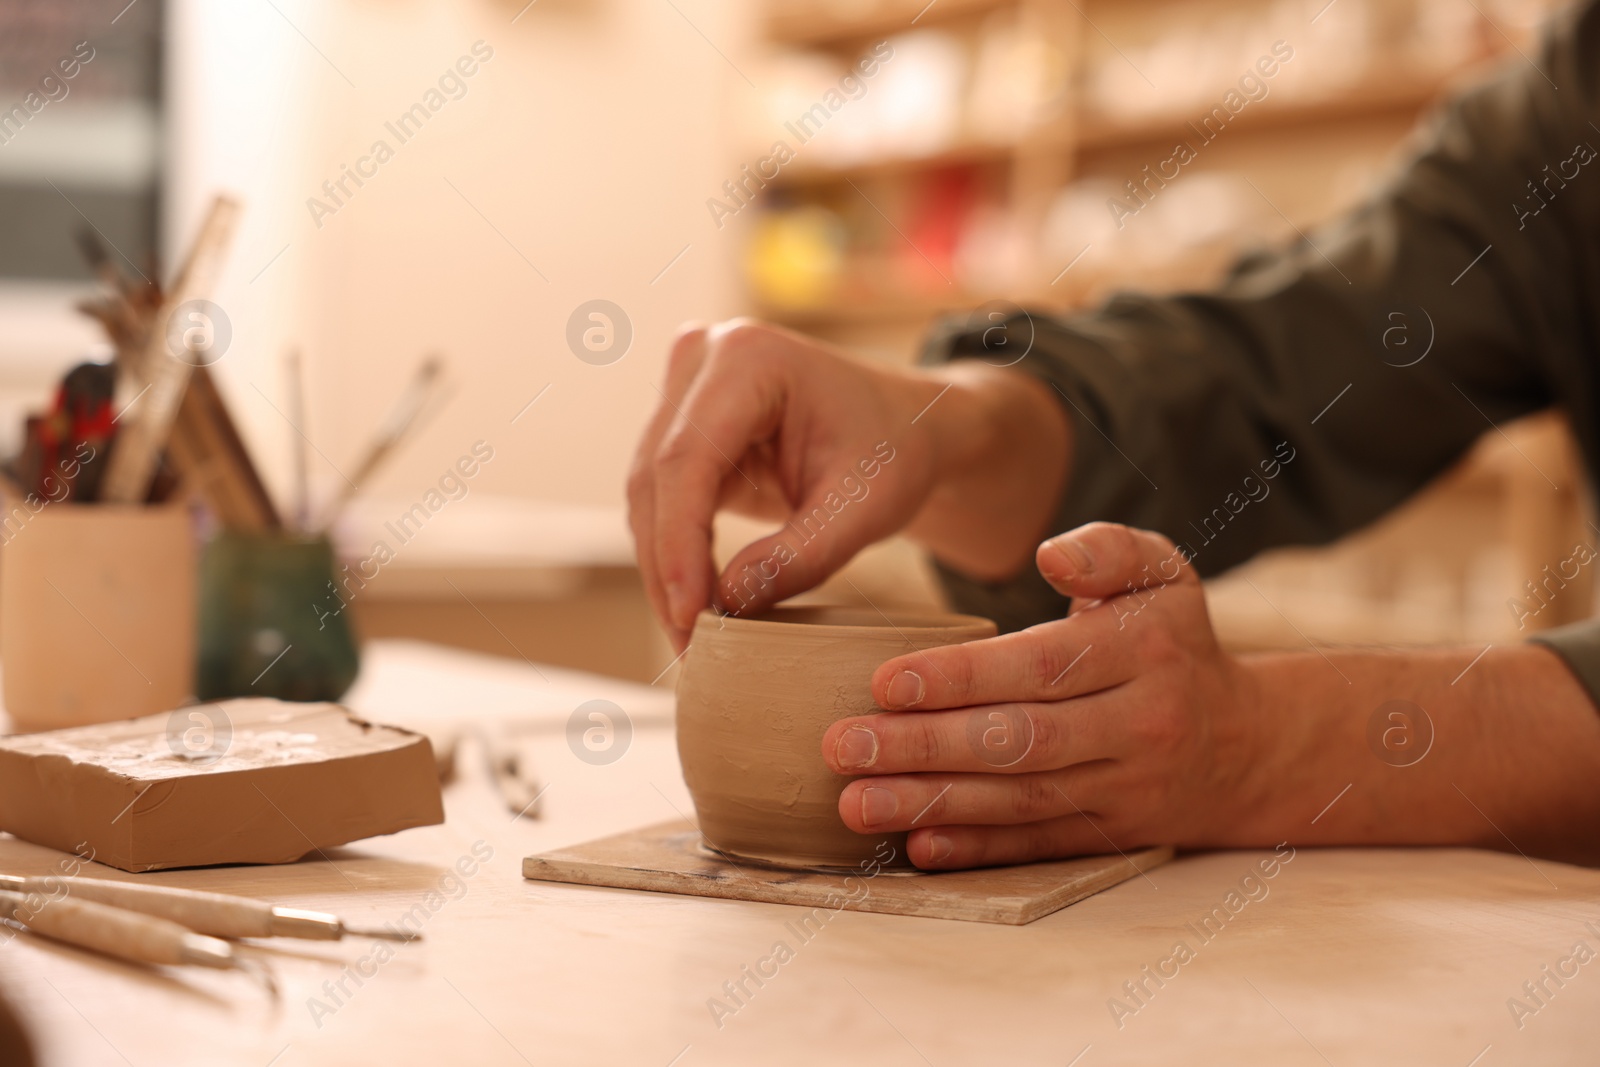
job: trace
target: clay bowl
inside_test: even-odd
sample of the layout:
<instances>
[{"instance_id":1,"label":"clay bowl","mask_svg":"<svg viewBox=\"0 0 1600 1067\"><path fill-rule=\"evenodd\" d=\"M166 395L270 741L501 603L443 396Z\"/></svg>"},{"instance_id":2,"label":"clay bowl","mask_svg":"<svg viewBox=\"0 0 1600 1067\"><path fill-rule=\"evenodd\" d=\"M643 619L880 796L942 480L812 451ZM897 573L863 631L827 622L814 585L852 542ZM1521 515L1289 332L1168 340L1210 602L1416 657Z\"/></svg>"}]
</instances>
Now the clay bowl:
<instances>
[{"instance_id":1,"label":"clay bowl","mask_svg":"<svg viewBox=\"0 0 1600 1067\"><path fill-rule=\"evenodd\" d=\"M700 614L677 688L677 740L684 776L696 807L701 833L708 847L731 856L789 868L849 868L890 855L882 842L893 848L891 867L907 868L904 833L860 835L845 827L837 811L839 796L850 778L833 773L822 760L821 740L829 725L842 718L880 713L869 691L871 675L884 661L907 652L994 636L995 623L978 617L919 611L889 611L888 617L870 608L788 607L753 618Z\"/></svg>"}]
</instances>

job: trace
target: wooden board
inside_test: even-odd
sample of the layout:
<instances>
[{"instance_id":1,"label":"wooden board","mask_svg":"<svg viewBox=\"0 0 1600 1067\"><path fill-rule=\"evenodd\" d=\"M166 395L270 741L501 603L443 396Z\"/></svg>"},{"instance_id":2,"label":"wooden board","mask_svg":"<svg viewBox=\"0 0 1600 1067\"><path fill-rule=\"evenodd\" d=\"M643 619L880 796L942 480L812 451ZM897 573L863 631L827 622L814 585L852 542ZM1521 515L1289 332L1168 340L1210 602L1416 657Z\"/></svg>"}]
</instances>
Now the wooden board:
<instances>
[{"instance_id":1,"label":"wooden board","mask_svg":"<svg viewBox=\"0 0 1600 1067\"><path fill-rule=\"evenodd\" d=\"M938 873L882 871L872 878L863 874L790 871L729 860L706 849L693 822L678 820L524 858L522 875L527 879L804 906L1018 925L1026 924L1161 865L1174 855L1170 847L1149 848L1130 853L1008 867Z\"/></svg>"}]
</instances>

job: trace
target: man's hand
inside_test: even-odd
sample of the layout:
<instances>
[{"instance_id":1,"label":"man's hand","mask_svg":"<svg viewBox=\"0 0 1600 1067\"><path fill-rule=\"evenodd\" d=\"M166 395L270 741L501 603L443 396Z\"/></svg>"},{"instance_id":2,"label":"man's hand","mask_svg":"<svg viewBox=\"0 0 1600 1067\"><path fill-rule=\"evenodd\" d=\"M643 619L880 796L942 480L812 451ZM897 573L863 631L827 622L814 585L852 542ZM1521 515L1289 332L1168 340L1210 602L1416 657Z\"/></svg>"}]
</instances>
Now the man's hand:
<instances>
[{"instance_id":1,"label":"man's hand","mask_svg":"<svg viewBox=\"0 0 1600 1067\"><path fill-rule=\"evenodd\" d=\"M870 685L883 714L841 720L823 735L823 757L838 774L865 775L845 787L838 807L844 823L858 832L910 831L908 855L919 868L950 869L1104 853L1146 845L1261 848L1287 841L1305 845L1472 845L1589 863L1600 863L1600 714L1559 656L1538 645L1392 650L1312 650L1233 657L1218 647L1196 574L1162 535L1097 522L1050 540L1037 549L1038 568L1057 590L1076 599L1069 617L998 638L907 654L881 665ZM1394 707L1405 708L1403 748L1390 747Z\"/></svg>"},{"instance_id":2,"label":"man's hand","mask_svg":"<svg viewBox=\"0 0 1600 1067\"><path fill-rule=\"evenodd\" d=\"M996 638L903 655L882 665L872 678L872 692L886 714L840 720L823 737L824 758L838 774L865 775L845 788L838 808L845 823L858 833L911 830L908 852L919 867L938 869L1008 864L1157 844L1200 843L1250 803L1266 740L1250 673L1216 644L1197 575L1169 540L1158 534L1097 522L1046 542L1037 549L1038 568L1057 590L1076 599L1069 617Z\"/></svg>"},{"instance_id":3,"label":"man's hand","mask_svg":"<svg viewBox=\"0 0 1600 1067\"><path fill-rule=\"evenodd\" d=\"M710 327L687 327L673 343L662 399L637 450L628 483L631 525L647 595L681 649L698 612L714 602L729 611L752 614L820 583L863 548L907 527L937 555L979 577L1002 578L1018 569L1045 528L1061 491L1070 447L1066 418L1048 387L1025 375L971 361L935 371L900 370L859 364L828 346L765 324L739 320ZM776 532L745 547L716 581L711 557L712 517L723 508L780 523Z\"/></svg>"}]
</instances>

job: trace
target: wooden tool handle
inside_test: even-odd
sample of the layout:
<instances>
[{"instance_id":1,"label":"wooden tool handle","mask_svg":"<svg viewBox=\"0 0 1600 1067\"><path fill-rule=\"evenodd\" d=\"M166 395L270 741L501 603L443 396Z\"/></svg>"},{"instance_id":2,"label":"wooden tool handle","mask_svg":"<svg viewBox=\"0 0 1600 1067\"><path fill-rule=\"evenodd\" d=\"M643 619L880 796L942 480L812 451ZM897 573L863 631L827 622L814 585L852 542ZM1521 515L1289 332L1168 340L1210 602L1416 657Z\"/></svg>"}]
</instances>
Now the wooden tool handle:
<instances>
[{"instance_id":1,"label":"wooden tool handle","mask_svg":"<svg viewBox=\"0 0 1600 1067\"><path fill-rule=\"evenodd\" d=\"M160 452L165 445L189 380L192 364L167 352L166 323L177 307L187 301L208 296L219 272L240 210L236 201L219 196L214 200L182 270L151 324L137 373L147 384L148 393L120 429L101 491L102 500L109 503L138 504L144 501Z\"/></svg>"},{"instance_id":2,"label":"wooden tool handle","mask_svg":"<svg viewBox=\"0 0 1600 1067\"><path fill-rule=\"evenodd\" d=\"M88 878L64 878L68 899L86 900L141 913L175 923L197 933L223 938L264 938L274 936L272 907L263 902L222 894Z\"/></svg>"},{"instance_id":3,"label":"wooden tool handle","mask_svg":"<svg viewBox=\"0 0 1600 1067\"><path fill-rule=\"evenodd\" d=\"M0 915L18 922L35 932L75 945L132 962L167 965L200 964L224 967L233 966L232 954L224 942L194 934L183 926L162 918L127 911L96 902L66 898L49 901L36 910L29 909L25 895L0 891Z\"/></svg>"}]
</instances>

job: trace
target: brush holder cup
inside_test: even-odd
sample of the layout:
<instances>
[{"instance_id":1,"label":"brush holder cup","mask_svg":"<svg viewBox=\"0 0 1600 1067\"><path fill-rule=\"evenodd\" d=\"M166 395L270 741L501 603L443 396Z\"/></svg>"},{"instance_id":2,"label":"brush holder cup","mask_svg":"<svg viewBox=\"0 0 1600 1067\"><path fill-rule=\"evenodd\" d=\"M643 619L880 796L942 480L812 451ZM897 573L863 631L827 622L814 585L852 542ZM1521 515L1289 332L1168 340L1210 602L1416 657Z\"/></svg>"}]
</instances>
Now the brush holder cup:
<instances>
[{"instance_id":1,"label":"brush holder cup","mask_svg":"<svg viewBox=\"0 0 1600 1067\"><path fill-rule=\"evenodd\" d=\"M195 536L189 511L182 506L126 506L106 504L48 503L34 498L11 506L0 535L0 659L3 663L4 706L16 730L47 730L126 719L177 708L188 700L193 688L196 652Z\"/></svg>"},{"instance_id":2,"label":"brush holder cup","mask_svg":"<svg viewBox=\"0 0 1600 1067\"><path fill-rule=\"evenodd\" d=\"M200 615L201 631L198 697L205 702L249 695L310 702L338 700L354 681L360 664L349 618L335 584L335 554L328 540L287 533L247 533L224 530L207 545L200 566Z\"/></svg>"}]
</instances>

